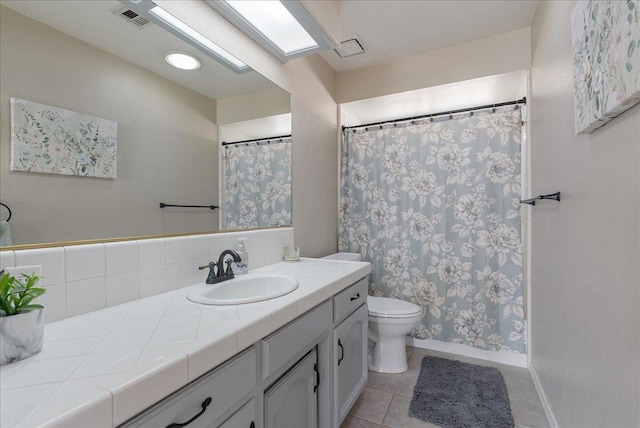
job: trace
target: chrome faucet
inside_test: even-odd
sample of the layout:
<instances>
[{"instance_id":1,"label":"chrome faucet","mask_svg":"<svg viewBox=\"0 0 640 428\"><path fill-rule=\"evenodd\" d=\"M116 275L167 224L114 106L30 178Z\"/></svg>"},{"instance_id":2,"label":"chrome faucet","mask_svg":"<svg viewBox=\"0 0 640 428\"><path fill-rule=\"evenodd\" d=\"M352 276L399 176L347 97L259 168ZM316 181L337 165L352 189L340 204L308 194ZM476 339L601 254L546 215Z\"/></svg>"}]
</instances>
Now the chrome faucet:
<instances>
[{"instance_id":1,"label":"chrome faucet","mask_svg":"<svg viewBox=\"0 0 640 428\"><path fill-rule=\"evenodd\" d=\"M213 284L232 279L235 277L232 269L231 264L235 262L241 262L241 258L236 251L229 249L222 251L217 262L212 261L207 265L198 267L201 270L209 268L209 273L205 284ZM224 260L229 254L232 258L232 260ZM222 266L226 263L226 269Z\"/></svg>"}]
</instances>

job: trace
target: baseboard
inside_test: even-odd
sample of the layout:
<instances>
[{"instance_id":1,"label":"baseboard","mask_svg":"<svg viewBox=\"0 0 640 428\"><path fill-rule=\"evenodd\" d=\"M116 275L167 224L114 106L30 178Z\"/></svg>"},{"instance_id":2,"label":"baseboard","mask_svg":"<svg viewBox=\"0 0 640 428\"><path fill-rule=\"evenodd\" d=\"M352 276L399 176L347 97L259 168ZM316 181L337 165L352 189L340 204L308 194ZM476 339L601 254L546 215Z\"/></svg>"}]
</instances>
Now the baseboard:
<instances>
[{"instance_id":1,"label":"baseboard","mask_svg":"<svg viewBox=\"0 0 640 428\"><path fill-rule=\"evenodd\" d=\"M528 368L527 359L527 355L507 352L487 351L461 344L440 341L428 339L418 339L407 336L406 344L412 346L424 349L455 354L467 357L480 359L517 367Z\"/></svg>"},{"instance_id":2,"label":"baseboard","mask_svg":"<svg viewBox=\"0 0 640 428\"><path fill-rule=\"evenodd\" d=\"M546 416L549 424L551 428L557 428L559 427L556 419L550 407L543 388L541 384L537 374L535 368L531 362L529 365L529 371L531 376L539 398Z\"/></svg>"}]
</instances>

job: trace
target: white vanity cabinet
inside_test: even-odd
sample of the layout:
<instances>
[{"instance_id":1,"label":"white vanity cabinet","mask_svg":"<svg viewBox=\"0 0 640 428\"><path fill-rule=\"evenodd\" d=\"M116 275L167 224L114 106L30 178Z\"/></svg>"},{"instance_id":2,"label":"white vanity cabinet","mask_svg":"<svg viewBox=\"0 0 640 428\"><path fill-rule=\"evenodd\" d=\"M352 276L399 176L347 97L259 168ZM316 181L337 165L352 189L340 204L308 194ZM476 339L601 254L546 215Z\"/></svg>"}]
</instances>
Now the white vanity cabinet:
<instances>
[{"instance_id":1,"label":"white vanity cabinet","mask_svg":"<svg viewBox=\"0 0 640 428\"><path fill-rule=\"evenodd\" d=\"M367 354L368 344L368 308L366 304L366 299L368 288L368 281L366 277L334 297L334 317L337 324L332 333L334 359L333 376L333 392L334 426L338 427L344 420L367 382L368 374Z\"/></svg>"},{"instance_id":2,"label":"white vanity cabinet","mask_svg":"<svg viewBox=\"0 0 640 428\"><path fill-rule=\"evenodd\" d=\"M306 312L237 355L125 423L119 427L176 428L187 427L232 428L338 428L355 402L367 381L368 310L366 303L368 280L367 276Z\"/></svg>"},{"instance_id":3,"label":"white vanity cabinet","mask_svg":"<svg viewBox=\"0 0 640 428\"><path fill-rule=\"evenodd\" d=\"M367 382L368 370L367 357L368 335L368 310L366 305L362 305L359 309L343 321L333 332L333 339L335 354L334 383L334 405L338 420L338 427L345 418Z\"/></svg>"},{"instance_id":4,"label":"white vanity cabinet","mask_svg":"<svg viewBox=\"0 0 640 428\"><path fill-rule=\"evenodd\" d=\"M265 428L292 428L297 427L316 428L318 424L318 408L317 391L318 383L317 354L315 348L299 362L282 378L265 393Z\"/></svg>"}]
</instances>

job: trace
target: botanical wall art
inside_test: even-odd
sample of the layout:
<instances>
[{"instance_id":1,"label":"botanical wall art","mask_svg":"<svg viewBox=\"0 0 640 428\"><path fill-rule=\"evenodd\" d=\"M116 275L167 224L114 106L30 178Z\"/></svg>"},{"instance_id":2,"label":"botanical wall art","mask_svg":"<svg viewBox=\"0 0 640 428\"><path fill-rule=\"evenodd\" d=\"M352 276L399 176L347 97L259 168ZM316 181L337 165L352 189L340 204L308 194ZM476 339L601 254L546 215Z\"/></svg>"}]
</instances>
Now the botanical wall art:
<instances>
[{"instance_id":1,"label":"botanical wall art","mask_svg":"<svg viewBox=\"0 0 640 428\"><path fill-rule=\"evenodd\" d=\"M640 0L579 0L572 13L572 35L574 74L575 123L576 133L587 133L595 130L640 101Z\"/></svg>"},{"instance_id":2,"label":"botanical wall art","mask_svg":"<svg viewBox=\"0 0 640 428\"><path fill-rule=\"evenodd\" d=\"M17 98L11 98L11 171L19 171L116 179L117 174L117 122L45 105Z\"/></svg>"}]
</instances>

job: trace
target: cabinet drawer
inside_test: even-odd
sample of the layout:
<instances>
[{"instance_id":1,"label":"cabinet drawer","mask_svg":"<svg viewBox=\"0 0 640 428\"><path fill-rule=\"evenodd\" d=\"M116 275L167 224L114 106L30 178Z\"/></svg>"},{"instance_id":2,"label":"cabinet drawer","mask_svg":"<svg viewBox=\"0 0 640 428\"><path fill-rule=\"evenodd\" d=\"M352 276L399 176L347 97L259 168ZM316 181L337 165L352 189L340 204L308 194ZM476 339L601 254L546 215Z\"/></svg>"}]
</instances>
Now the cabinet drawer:
<instances>
[{"instance_id":1,"label":"cabinet drawer","mask_svg":"<svg viewBox=\"0 0 640 428\"><path fill-rule=\"evenodd\" d=\"M359 307L361 305L367 301L369 277L367 276L349 287L333 297L334 303L334 322L339 321Z\"/></svg>"},{"instance_id":2,"label":"cabinet drawer","mask_svg":"<svg viewBox=\"0 0 640 428\"><path fill-rule=\"evenodd\" d=\"M309 349L315 339L332 326L332 305L331 301L327 301L291 323L270 336L262 340L263 348L263 379L267 379L272 374L278 370L294 356L305 349Z\"/></svg>"},{"instance_id":3,"label":"cabinet drawer","mask_svg":"<svg viewBox=\"0 0 640 428\"><path fill-rule=\"evenodd\" d=\"M124 426L133 427L163 428L175 423L184 423L202 412L200 416L190 424L190 427L208 427L225 412L253 390L256 384L256 351L253 349L236 357L212 373L196 381L154 406L143 414Z\"/></svg>"}]
</instances>

